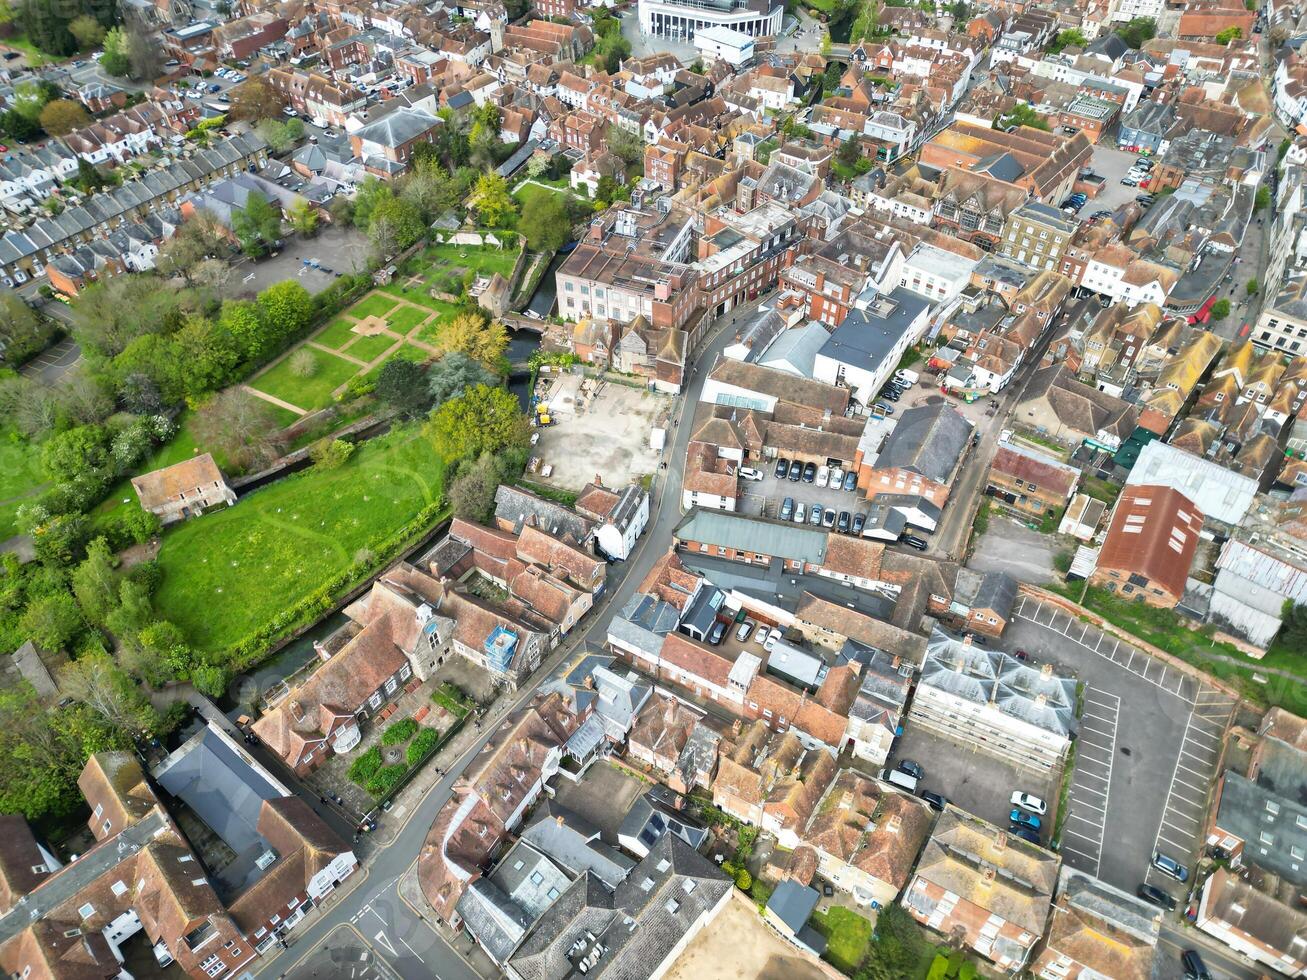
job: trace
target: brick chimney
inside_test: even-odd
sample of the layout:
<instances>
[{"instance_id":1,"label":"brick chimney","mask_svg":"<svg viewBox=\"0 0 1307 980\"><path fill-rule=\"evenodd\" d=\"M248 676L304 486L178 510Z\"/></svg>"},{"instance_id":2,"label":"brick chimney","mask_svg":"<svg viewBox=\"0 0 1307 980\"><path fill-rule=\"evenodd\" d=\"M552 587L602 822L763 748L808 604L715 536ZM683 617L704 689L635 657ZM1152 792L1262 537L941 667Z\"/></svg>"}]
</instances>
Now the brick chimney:
<instances>
[{"instance_id":1,"label":"brick chimney","mask_svg":"<svg viewBox=\"0 0 1307 980\"><path fill-rule=\"evenodd\" d=\"M1041 664L1040 673L1041 677L1047 680L1052 678L1053 674L1053 665L1050 663Z\"/></svg>"},{"instance_id":2,"label":"brick chimney","mask_svg":"<svg viewBox=\"0 0 1307 980\"><path fill-rule=\"evenodd\" d=\"M1007 833L1000 830L995 834L994 846L996 851L1001 851L1005 850L1008 841L1008 837Z\"/></svg>"}]
</instances>

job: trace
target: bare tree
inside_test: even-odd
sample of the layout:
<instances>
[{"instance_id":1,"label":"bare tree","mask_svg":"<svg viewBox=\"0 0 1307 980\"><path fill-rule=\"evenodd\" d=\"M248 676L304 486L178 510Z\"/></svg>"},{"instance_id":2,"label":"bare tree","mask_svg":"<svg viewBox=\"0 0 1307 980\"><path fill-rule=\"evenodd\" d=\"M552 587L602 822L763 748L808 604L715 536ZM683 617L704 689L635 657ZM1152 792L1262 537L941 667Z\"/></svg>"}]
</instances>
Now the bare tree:
<instances>
[{"instance_id":1,"label":"bare tree","mask_svg":"<svg viewBox=\"0 0 1307 980\"><path fill-rule=\"evenodd\" d=\"M200 443L215 450L239 470L249 470L273 461L277 453L275 434L278 428L275 417L268 403L244 390L236 388L224 390L200 406L196 416L196 432Z\"/></svg>"},{"instance_id":2,"label":"bare tree","mask_svg":"<svg viewBox=\"0 0 1307 980\"><path fill-rule=\"evenodd\" d=\"M147 699L125 671L106 653L100 652L81 657L65 666L60 674L60 685L65 695L94 709L116 727L136 734L147 733L152 730L157 718Z\"/></svg>"}]
</instances>

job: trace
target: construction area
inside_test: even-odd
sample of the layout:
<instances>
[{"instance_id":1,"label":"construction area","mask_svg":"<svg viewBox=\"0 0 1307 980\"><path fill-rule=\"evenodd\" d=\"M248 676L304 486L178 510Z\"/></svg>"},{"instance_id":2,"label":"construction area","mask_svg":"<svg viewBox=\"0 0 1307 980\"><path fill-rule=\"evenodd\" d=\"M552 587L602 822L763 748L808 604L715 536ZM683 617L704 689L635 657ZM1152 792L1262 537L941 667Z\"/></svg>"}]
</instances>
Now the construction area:
<instances>
[{"instance_id":1,"label":"construction area","mask_svg":"<svg viewBox=\"0 0 1307 980\"><path fill-rule=\"evenodd\" d=\"M673 405L671 396L649 391L637 382L619 382L568 371L539 378L533 418L535 425L528 479L575 493L598 476L609 487L619 487L652 476L664 458L663 444Z\"/></svg>"}]
</instances>

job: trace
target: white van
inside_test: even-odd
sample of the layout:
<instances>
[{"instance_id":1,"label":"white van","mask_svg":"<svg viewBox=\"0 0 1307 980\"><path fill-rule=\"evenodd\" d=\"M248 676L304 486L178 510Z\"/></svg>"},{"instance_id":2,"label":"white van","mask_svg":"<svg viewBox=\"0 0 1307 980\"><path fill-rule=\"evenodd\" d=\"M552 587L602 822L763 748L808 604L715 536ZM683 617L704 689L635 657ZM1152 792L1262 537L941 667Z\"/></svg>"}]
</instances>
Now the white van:
<instances>
[{"instance_id":1,"label":"white van","mask_svg":"<svg viewBox=\"0 0 1307 980\"><path fill-rule=\"evenodd\" d=\"M884 781L904 789L908 792L915 795L918 783L917 779L897 769L881 771L880 778Z\"/></svg>"},{"instance_id":2,"label":"white van","mask_svg":"<svg viewBox=\"0 0 1307 980\"><path fill-rule=\"evenodd\" d=\"M919 380L919 373L906 369L901 369L895 373L895 378L904 382L910 386L916 384Z\"/></svg>"}]
</instances>

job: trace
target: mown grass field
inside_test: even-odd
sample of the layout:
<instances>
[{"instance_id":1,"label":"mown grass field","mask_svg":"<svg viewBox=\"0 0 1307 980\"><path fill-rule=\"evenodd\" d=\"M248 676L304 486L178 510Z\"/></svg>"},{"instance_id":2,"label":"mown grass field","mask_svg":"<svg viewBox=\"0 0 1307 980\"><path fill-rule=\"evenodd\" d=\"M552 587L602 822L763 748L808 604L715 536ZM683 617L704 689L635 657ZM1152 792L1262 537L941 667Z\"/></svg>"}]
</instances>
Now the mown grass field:
<instances>
[{"instance_id":1,"label":"mown grass field","mask_svg":"<svg viewBox=\"0 0 1307 980\"><path fill-rule=\"evenodd\" d=\"M181 627L192 644L204 650L223 650L246 638L284 608L310 594L329 578L351 567L360 551L374 547L443 495L444 464L416 428L406 428L362 445L344 466L333 471L312 467L244 497L235 505L184 523L166 533L158 559L164 576L155 601L160 615Z\"/></svg>"}]
</instances>

